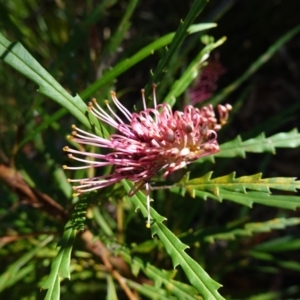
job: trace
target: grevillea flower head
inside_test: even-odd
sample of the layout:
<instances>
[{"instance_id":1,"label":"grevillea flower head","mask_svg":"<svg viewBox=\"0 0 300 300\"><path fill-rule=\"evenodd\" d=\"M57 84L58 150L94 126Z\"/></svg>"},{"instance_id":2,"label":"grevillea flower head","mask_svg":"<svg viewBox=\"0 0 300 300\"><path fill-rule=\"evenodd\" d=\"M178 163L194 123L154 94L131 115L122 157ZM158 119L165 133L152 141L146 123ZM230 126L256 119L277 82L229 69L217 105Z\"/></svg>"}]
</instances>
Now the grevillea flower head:
<instances>
[{"instance_id":1,"label":"grevillea flower head","mask_svg":"<svg viewBox=\"0 0 300 300\"><path fill-rule=\"evenodd\" d=\"M217 132L226 122L231 105L218 106L220 124L216 119L212 105L196 108L190 105L185 107L183 111L177 111L173 112L169 104L157 104L156 97L156 86L153 84L153 108L147 108L143 89L142 92L143 110L138 113L132 113L123 106L117 98L115 92L111 91L111 97L114 104L123 115L122 119L115 113L106 100L106 105L109 113L99 106L95 99L88 104L88 110L100 120L115 128L117 132L106 139L80 129L73 125L74 130L69 138L80 144L109 149L107 154L93 153L64 147L64 151L69 152L69 157L85 164L79 167L72 167L64 166L65 169L75 169L97 168L107 166L114 166L111 174L91 178L69 179L68 181L75 184L73 188L76 194L84 193L111 185L123 179L131 180L134 184L128 195L131 196L144 187L146 188L148 214L147 227L150 227L150 206L149 183L151 179L157 175L159 171L163 171L163 178L201 157L213 154L219 151L219 146L217 140Z\"/></svg>"},{"instance_id":2,"label":"grevillea flower head","mask_svg":"<svg viewBox=\"0 0 300 300\"><path fill-rule=\"evenodd\" d=\"M207 65L202 69L200 76L193 87L191 87L189 91L192 106L203 102L212 96L214 92L217 88L217 82L220 76L225 72L224 68L217 58L213 60L209 60Z\"/></svg>"}]
</instances>

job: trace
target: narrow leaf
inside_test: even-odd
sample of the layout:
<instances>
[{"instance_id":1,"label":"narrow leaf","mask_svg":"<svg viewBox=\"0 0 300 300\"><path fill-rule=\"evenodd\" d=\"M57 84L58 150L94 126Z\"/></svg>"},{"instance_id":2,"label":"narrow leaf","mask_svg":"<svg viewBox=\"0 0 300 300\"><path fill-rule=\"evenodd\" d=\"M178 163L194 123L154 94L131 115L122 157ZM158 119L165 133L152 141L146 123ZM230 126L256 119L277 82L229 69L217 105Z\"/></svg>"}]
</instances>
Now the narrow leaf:
<instances>
[{"instance_id":1,"label":"narrow leaf","mask_svg":"<svg viewBox=\"0 0 300 300\"><path fill-rule=\"evenodd\" d=\"M212 50L223 44L225 42L226 38L222 38L215 42L210 43L202 49L199 53L188 66L185 70L180 79L176 80L172 86L169 93L167 95L164 100L164 102L168 103L172 106L174 105L176 98L182 94L191 83L198 75L200 70L201 65L209 56Z\"/></svg>"},{"instance_id":2,"label":"narrow leaf","mask_svg":"<svg viewBox=\"0 0 300 300\"><path fill-rule=\"evenodd\" d=\"M270 188L279 190L297 192L297 189L300 189L300 182L294 178L276 177L272 178L268 178L262 179L262 174L260 173L252 175L247 176L243 176L238 178L235 177L235 172L218 178L211 179L212 172L210 172L201 177L190 180L185 183L184 186L192 195L194 189L198 190L202 190L212 192L215 196L219 196L219 189L231 191L235 192L246 193L246 190L251 190L263 192L270 193Z\"/></svg>"},{"instance_id":3,"label":"narrow leaf","mask_svg":"<svg viewBox=\"0 0 300 300\"><path fill-rule=\"evenodd\" d=\"M210 103L214 105L218 104L221 102L233 92L246 80L251 76L271 58L280 48L298 33L300 32L300 25L297 25L281 37L272 45L268 48L266 52L261 55L256 61L249 66L245 73L232 83L221 91L220 93L209 100Z\"/></svg>"},{"instance_id":4,"label":"narrow leaf","mask_svg":"<svg viewBox=\"0 0 300 300\"><path fill-rule=\"evenodd\" d=\"M79 95L85 100L95 93L103 86L113 81L117 77L150 55L151 55L157 50L167 45L171 42L175 35L175 33L170 33L158 39L146 46L140 50L135 54L129 58L125 59L116 65L110 70L107 70L103 76L97 80ZM201 24L193 25L189 28L191 33L202 30L203 30L217 26L213 23L208 23L206 24Z\"/></svg>"},{"instance_id":5,"label":"narrow leaf","mask_svg":"<svg viewBox=\"0 0 300 300\"><path fill-rule=\"evenodd\" d=\"M169 293L167 293L165 289L160 289L151 285L145 284L138 284L136 281L128 280L125 282L129 285L128 286L137 291L142 295L146 296L149 299L169 300L174 300L179 299L169 295Z\"/></svg>"},{"instance_id":6,"label":"narrow leaf","mask_svg":"<svg viewBox=\"0 0 300 300\"><path fill-rule=\"evenodd\" d=\"M248 255L249 255L259 260L269 261L273 263L271 264L274 265L274 263L280 267L283 268L289 269L295 271L300 271L300 263L297 261L292 261L282 260L277 258L273 255L266 253L258 251L250 250L252 251L248 251Z\"/></svg>"},{"instance_id":7,"label":"narrow leaf","mask_svg":"<svg viewBox=\"0 0 300 300\"><path fill-rule=\"evenodd\" d=\"M149 263L147 263L136 257L131 257L128 251L122 251L121 255L125 260L129 264L130 264L132 269L142 270L144 274L154 281L154 286L158 288L164 285L168 289L171 294L176 296L178 300L179 299L184 299L191 300L199 297L197 292L195 288L186 284L180 282L173 279L176 273L172 270L172 272L159 269ZM138 273L134 274L137 276Z\"/></svg>"},{"instance_id":8,"label":"narrow leaf","mask_svg":"<svg viewBox=\"0 0 300 300\"><path fill-rule=\"evenodd\" d=\"M220 195L221 199L224 199L232 201L252 207L253 202L254 203L275 207L287 209L295 209L300 207L300 196L282 195L271 195L266 193L260 192L253 192L251 191L246 193L246 194L224 190L220 190Z\"/></svg>"},{"instance_id":9,"label":"narrow leaf","mask_svg":"<svg viewBox=\"0 0 300 300\"><path fill-rule=\"evenodd\" d=\"M218 292L217 290L221 285L209 277L205 270L184 251L188 246L184 244L162 223L166 219L161 216L151 207L151 216L153 220L153 224L151 226L152 235L157 234L171 258L174 267L180 265L191 283L206 300L224 299ZM140 190L138 193L130 198L136 209L140 209L145 218L147 216L146 201L145 195ZM122 181L126 191L129 192L131 188L132 184L124 180Z\"/></svg>"},{"instance_id":10,"label":"narrow leaf","mask_svg":"<svg viewBox=\"0 0 300 300\"><path fill-rule=\"evenodd\" d=\"M222 232L212 234L204 236L204 240L211 243L215 242L215 240L233 240L239 236L251 236L256 233L261 232L268 232L279 229L283 229L289 226L294 226L300 224L300 218L278 218L264 222L257 222L247 223L243 225L243 227L223 229ZM254 248L257 250L261 250L260 245ZM195 231L194 235L197 236L197 234Z\"/></svg>"},{"instance_id":11,"label":"narrow leaf","mask_svg":"<svg viewBox=\"0 0 300 300\"><path fill-rule=\"evenodd\" d=\"M290 235L287 235L282 237L270 240L270 241L265 242L258 245L251 249L258 251L273 253L278 252L295 251L299 251L300 247L300 239L294 237ZM290 218L285 220L288 220L286 221L291 223L293 224L288 224L289 226L296 225L300 223L299 218Z\"/></svg>"},{"instance_id":12,"label":"narrow leaf","mask_svg":"<svg viewBox=\"0 0 300 300\"><path fill-rule=\"evenodd\" d=\"M197 0L193 2L193 3L185 20L181 22L171 43L169 48L158 64L153 75L152 82L159 83L168 69L168 65L171 59L182 43L189 33L188 29L207 4L208 0ZM149 88L150 90L149 84L146 88L146 94L149 94Z\"/></svg>"},{"instance_id":13,"label":"narrow leaf","mask_svg":"<svg viewBox=\"0 0 300 300\"><path fill-rule=\"evenodd\" d=\"M275 207L287 209L295 209L300 207L300 196L280 195L272 195L262 192L256 192L252 191L245 193L236 192L219 189L219 196L217 196L212 193L197 190L193 188L191 195L193 197L197 197L201 198L205 200L209 198L222 202L224 200L228 200L245 206L252 207L254 203ZM171 191L178 192L174 189L171 189Z\"/></svg>"},{"instance_id":14,"label":"narrow leaf","mask_svg":"<svg viewBox=\"0 0 300 300\"><path fill-rule=\"evenodd\" d=\"M83 124L90 128L93 123L96 127L95 129L100 136L102 136L101 132L99 129L99 123L93 115L89 114L87 119L86 113L87 111L87 106L77 94L74 98L31 56L31 54L19 43L11 43L0 33L0 58L5 62L25 76L34 82L39 86L39 92L45 95L65 108Z\"/></svg>"},{"instance_id":15,"label":"narrow leaf","mask_svg":"<svg viewBox=\"0 0 300 300\"><path fill-rule=\"evenodd\" d=\"M22 275L24 276L33 268L30 265L26 266L27 263L43 248L51 241L53 240L53 236L51 235L44 240L34 248L22 256L9 266L7 270L0 276L0 292L1 292L8 287L12 285L22 278L21 274Z\"/></svg>"},{"instance_id":16,"label":"narrow leaf","mask_svg":"<svg viewBox=\"0 0 300 300\"><path fill-rule=\"evenodd\" d=\"M51 293L51 295L57 291L57 282L59 282L61 278L66 278L70 279L70 261L72 248L74 240L76 235L76 231L73 227L71 221L66 224L64 233L62 238L58 245L60 248L57 254L52 263L51 267L51 271L48 277L42 284L41 289L49 289L47 295ZM55 299L53 298L49 298L50 300Z\"/></svg>"},{"instance_id":17,"label":"narrow leaf","mask_svg":"<svg viewBox=\"0 0 300 300\"><path fill-rule=\"evenodd\" d=\"M289 132L278 133L270 137L266 138L264 133L262 133L256 137L243 141L239 135L234 139L220 145L220 151L212 156L208 156L200 159L195 163L201 163L206 160L214 161L214 157L241 157L246 158L246 152L255 153L263 153L263 152L275 154L276 152L276 148L295 148L300 146L300 136L297 127Z\"/></svg>"},{"instance_id":18,"label":"narrow leaf","mask_svg":"<svg viewBox=\"0 0 300 300\"><path fill-rule=\"evenodd\" d=\"M59 300L60 298L60 280L58 275L56 275L53 279L53 286L50 286L52 287L48 289L46 296L44 300Z\"/></svg>"}]
</instances>

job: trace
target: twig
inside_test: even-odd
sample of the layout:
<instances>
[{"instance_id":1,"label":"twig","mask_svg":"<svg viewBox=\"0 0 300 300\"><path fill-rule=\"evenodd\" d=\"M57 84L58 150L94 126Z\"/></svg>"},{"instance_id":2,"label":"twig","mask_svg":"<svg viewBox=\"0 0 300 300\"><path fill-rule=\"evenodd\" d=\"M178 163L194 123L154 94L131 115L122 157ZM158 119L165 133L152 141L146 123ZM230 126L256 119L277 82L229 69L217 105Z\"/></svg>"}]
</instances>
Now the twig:
<instances>
[{"instance_id":1,"label":"twig","mask_svg":"<svg viewBox=\"0 0 300 300\"><path fill-rule=\"evenodd\" d=\"M110 253L100 240L94 240L94 236L93 235L89 230L85 230L81 235L81 237L85 244L86 248L90 250L93 254L99 257L100 257L104 264L107 269L118 282L130 300L136 300L139 299L135 296L126 283L126 279L120 275L120 274L113 266L109 258L110 257ZM121 258L117 258L119 259L119 263L113 263L119 268L121 267L124 272L124 268L127 268L126 273L130 272L128 267Z\"/></svg>"},{"instance_id":2,"label":"twig","mask_svg":"<svg viewBox=\"0 0 300 300\"><path fill-rule=\"evenodd\" d=\"M13 191L18 194L22 203L25 203L42 210L48 214L65 222L69 219L69 215L65 209L53 199L49 196L29 186L18 171L3 164L0 164L0 180L8 186ZM129 277L133 277L129 267L123 259L119 257L114 257L110 255L110 252L100 240L94 240L94 237L90 230L85 230L80 236L85 244L86 248L96 256L100 257L107 269L118 282L130 300L136 300L138 299L130 289L126 283L126 279L120 275L120 273L114 268L117 268ZM8 237L4 238L8 241Z\"/></svg>"}]
</instances>

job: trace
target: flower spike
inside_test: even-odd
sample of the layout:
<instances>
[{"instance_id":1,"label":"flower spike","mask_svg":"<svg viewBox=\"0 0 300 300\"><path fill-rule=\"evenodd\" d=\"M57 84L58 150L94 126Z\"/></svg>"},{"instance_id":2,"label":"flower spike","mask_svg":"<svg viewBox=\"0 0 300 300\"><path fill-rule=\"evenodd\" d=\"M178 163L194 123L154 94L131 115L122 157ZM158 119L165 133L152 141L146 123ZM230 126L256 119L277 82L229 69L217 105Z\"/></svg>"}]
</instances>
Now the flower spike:
<instances>
[{"instance_id":1,"label":"flower spike","mask_svg":"<svg viewBox=\"0 0 300 300\"><path fill-rule=\"evenodd\" d=\"M167 177L171 173L202 157L214 154L220 150L217 140L217 131L227 122L229 111L233 108L228 104L224 105L218 105L218 110L220 122L217 121L212 105L196 108L190 105L186 106L183 111L177 111L173 112L171 107L168 103L157 104L156 93L156 85L153 85L153 96L154 108L147 108L143 89L142 92L143 110L138 113L130 113L117 98L115 92L111 91L111 97L114 104L124 117L118 116L112 109L108 102L105 102L109 112L105 111L94 98L88 105L88 110L97 118L115 128L117 132L106 139L80 129L73 125L71 140L80 144L110 149L108 154L99 154L76 150L65 146L63 150L69 154L69 158L82 162L84 166L74 167L63 166L64 169L75 169L96 168L111 165L114 171L110 174L91 178L75 179L69 179L68 181L75 184L73 188L77 195L106 187L125 179L131 180L134 184L128 195L132 196L138 191L145 187L147 199L147 209L148 213L146 226L150 228L150 189L149 182L159 171L163 171L163 177Z\"/></svg>"}]
</instances>

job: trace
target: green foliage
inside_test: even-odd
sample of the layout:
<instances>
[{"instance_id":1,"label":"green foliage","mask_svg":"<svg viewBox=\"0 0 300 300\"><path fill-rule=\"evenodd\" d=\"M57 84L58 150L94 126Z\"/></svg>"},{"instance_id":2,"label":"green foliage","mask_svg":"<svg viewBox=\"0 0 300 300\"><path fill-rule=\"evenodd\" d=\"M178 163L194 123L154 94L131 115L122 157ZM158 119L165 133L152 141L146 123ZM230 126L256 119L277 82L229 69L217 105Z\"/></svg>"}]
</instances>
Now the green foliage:
<instances>
[{"instance_id":1,"label":"green foliage","mask_svg":"<svg viewBox=\"0 0 300 300\"><path fill-rule=\"evenodd\" d=\"M224 229L219 228L217 231L219 233L206 235L204 237L205 241L213 243L216 240L231 240L235 239L239 236L251 236L256 233L263 232L269 232L275 229L284 229L288 226L294 226L300 223L300 218L277 218L279 219L270 220L265 222L247 223L242 226L234 226L230 225ZM194 234L194 239L198 235L196 231ZM272 246L271 251L275 251L276 248ZM258 247L260 248L264 246L261 243ZM199 234L203 235L203 231ZM291 250L291 248L288 249Z\"/></svg>"},{"instance_id":2,"label":"green foliage","mask_svg":"<svg viewBox=\"0 0 300 300\"><path fill-rule=\"evenodd\" d=\"M220 189L224 189L229 191L233 191L237 192L246 193L246 190L253 190L262 192L266 193L270 193L270 188L280 190L296 192L300 187L300 181L296 181L295 178L270 178L262 179L262 174L257 174L250 176L243 176L235 179L235 174L234 172L228 175L212 179L211 180L212 172L209 173L200 178L196 178L185 182L183 186L190 192L193 193L194 190L202 190L212 192L216 196L220 196Z\"/></svg>"},{"instance_id":3,"label":"green foliage","mask_svg":"<svg viewBox=\"0 0 300 300\"><path fill-rule=\"evenodd\" d=\"M274 135L268 138L266 138L264 133L262 133L258 136L254 138L243 141L239 135L236 138L221 145L220 146L220 152L213 155L200 159L195 163L200 163L206 160L215 161L213 157L241 157L246 158L246 152L259 153L268 152L272 154L276 154L276 148L294 148L299 147L300 143L300 136L298 131L296 128L288 132L282 132Z\"/></svg>"},{"instance_id":4,"label":"green foliage","mask_svg":"<svg viewBox=\"0 0 300 300\"><path fill-rule=\"evenodd\" d=\"M161 216L151 207L151 215L153 222L151 228L152 236L157 235L172 259L172 261L174 268L180 265L191 283L205 299L223 299L217 291L217 290L221 285L214 281L209 276L196 261L191 258L185 251L189 247L183 243L162 223L165 218ZM139 192L129 200L132 201L136 209L140 209L145 218L147 215L146 202L146 198L144 194ZM131 187L125 180L124 183L125 189L129 192Z\"/></svg>"},{"instance_id":5,"label":"green foliage","mask_svg":"<svg viewBox=\"0 0 300 300\"><path fill-rule=\"evenodd\" d=\"M146 46L131 57L127 58L118 64L112 69L106 72L105 75L100 78L88 87L85 91L81 93L82 98L86 99L93 95L99 89L106 84L108 84L113 81L116 77L120 75L147 57L152 54L157 50L163 47L168 45L172 41L173 41L175 37L175 33L169 33ZM194 25L188 28L188 33L194 33L198 31L202 31L210 28L215 27L215 24L197 24L199 25ZM165 64L166 62L162 63Z\"/></svg>"},{"instance_id":6,"label":"green foliage","mask_svg":"<svg viewBox=\"0 0 300 300\"><path fill-rule=\"evenodd\" d=\"M201 1L194 1L185 20L181 21L181 23L178 28L173 38L169 48L161 59L158 63L157 67L153 75L152 82L159 83L162 79L165 72L167 74L171 59L175 54L184 40L187 36L189 32L194 32L189 27L194 21L204 8L208 1L206 0ZM145 91L149 93L150 87Z\"/></svg>"},{"instance_id":7,"label":"green foliage","mask_svg":"<svg viewBox=\"0 0 300 300\"><path fill-rule=\"evenodd\" d=\"M53 240L53 236L50 236L46 238L35 247L31 249L17 260L18 261L13 262L9 267L0 277L1 282L0 287L0 292L9 287L12 286L22 279L32 271L34 267L34 264L28 264L32 258L36 255L39 250L44 248L47 244Z\"/></svg>"},{"instance_id":8,"label":"green foliage","mask_svg":"<svg viewBox=\"0 0 300 300\"><path fill-rule=\"evenodd\" d=\"M76 231L72 226L71 222L68 222L65 227L65 230L61 240L58 245L59 249L58 253L54 259L51 266L51 271L48 278L43 282L41 287L48 290L45 299L60 299L60 280L65 278L70 279L70 263L72 247L76 236Z\"/></svg>"},{"instance_id":9,"label":"green foliage","mask_svg":"<svg viewBox=\"0 0 300 300\"><path fill-rule=\"evenodd\" d=\"M300 219L297 210L300 206L298 170L300 142L299 127L299 93L297 84L293 85L286 72L298 80L299 66L295 53L299 50L295 42L300 26L292 22L288 26L279 21L261 26L252 37L244 37L237 43L231 42L243 22L230 0L220 6L212 1L206 8L207 0L195 0L190 6L185 3L169 4L136 0L74 3L56 1L41 3L35 0L17 1L0 2L1 107L0 188L0 298L15 299L148 299L274 299L299 298L298 275L300 264L297 253L300 248L299 229ZM157 83L158 103L166 102L180 110L191 101L191 88L207 78L200 77L221 52L219 62L226 61L227 74L220 90L206 102L216 105L225 99L234 106L229 124L219 132L220 152L193 162L185 175L179 171L165 179L158 177L151 185L151 227L146 229L147 207L145 192L142 188L132 197L127 196L133 183L124 181L81 197L74 197L67 177L78 179L99 175L93 170L63 171L61 166L68 162L61 149L67 142L65 138L72 124L78 124L100 136L109 137L113 130L88 113L86 101L95 96L102 108L110 90L117 90L123 105L134 111L140 107L139 90L146 85L146 97L150 95L151 82ZM275 89L280 85L289 97L277 99L283 91L269 94L258 83L270 81ZM273 9L262 3L260 12L268 15ZM232 32L227 14L237 20ZM282 10L272 7L283 14L288 4L278 4ZM107 166L100 176L114 171ZM88 150L101 153L102 149L92 148ZM255 1L245 4L250 9ZM280 76L272 79L280 68ZM243 49L243 55L234 54Z\"/></svg>"},{"instance_id":10,"label":"green foliage","mask_svg":"<svg viewBox=\"0 0 300 300\"><path fill-rule=\"evenodd\" d=\"M272 45L268 48L266 52L261 55L258 59L254 61L244 73L235 81L231 84L225 88L217 95L210 99L210 103L215 104L219 103L227 97L234 91L246 80L252 75L270 59L277 51L300 31L300 25L296 26L281 37Z\"/></svg>"},{"instance_id":11,"label":"green foliage","mask_svg":"<svg viewBox=\"0 0 300 300\"><path fill-rule=\"evenodd\" d=\"M197 296L197 291L192 287L188 285L182 283L173 279L176 274L177 273L173 271L169 271L161 270L148 263L146 264L140 259L137 257L131 257L129 252L131 251L127 250L120 253L125 260L132 265L130 266L139 272L134 272L136 276L140 271L141 271L151 279L155 282L156 292L159 287L162 294L165 292L162 287L166 288L169 295L167 296L170 297L173 295L180 299L195 299L195 297L199 299L202 297Z\"/></svg>"},{"instance_id":12,"label":"green foliage","mask_svg":"<svg viewBox=\"0 0 300 300\"><path fill-rule=\"evenodd\" d=\"M199 75L202 65L213 50L224 43L226 39L223 38L215 42L212 41L205 46L188 66L181 76L179 80L176 80L170 89L169 93L166 96L164 102L168 102L172 107L176 102L176 98L182 94L188 87L192 82Z\"/></svg>"}]
</instances>

